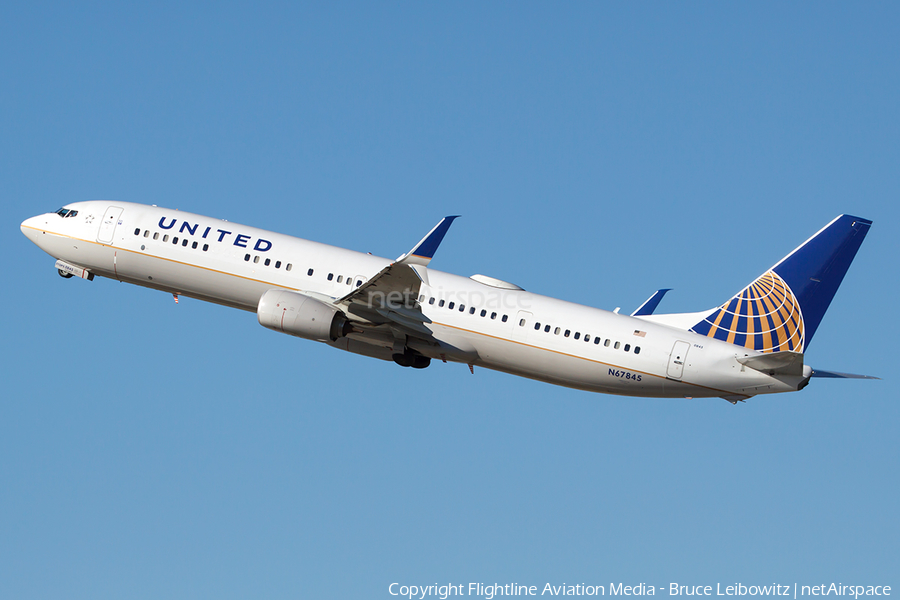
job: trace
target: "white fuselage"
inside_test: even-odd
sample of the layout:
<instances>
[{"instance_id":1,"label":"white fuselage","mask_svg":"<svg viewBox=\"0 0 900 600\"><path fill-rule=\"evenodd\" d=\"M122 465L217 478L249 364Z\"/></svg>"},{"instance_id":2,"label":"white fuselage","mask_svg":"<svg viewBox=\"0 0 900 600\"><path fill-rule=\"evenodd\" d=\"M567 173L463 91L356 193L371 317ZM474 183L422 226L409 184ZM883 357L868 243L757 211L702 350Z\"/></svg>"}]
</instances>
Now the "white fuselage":
<instances>
[{"instance_id":1,"label":"white fuselage","mask_svg":"<svg viewBox=\"0 0 900 600\"><path fill-rule=\"evenodd\" d=\"M433 359L465 363L569 387L605 393L657 397L748 397L756 394L798 390L808 378L772 376L744 366L736 359L756 352L640 317L629 317L516 289L495 286L429 268L418 299L421 312L428 318L432 341L409 339L409 347ZM79 214L69 219L50 212L24 221L22 231L49 255L101 276L254 312L264 292L279 288L301 292L325 300L341 298L393 262L383 258L181 211L124 202L94 201L66 205ZM330 344L335 347L387 359L390 340L375 331L351 334Z\"/></svg>"}]
</instances>

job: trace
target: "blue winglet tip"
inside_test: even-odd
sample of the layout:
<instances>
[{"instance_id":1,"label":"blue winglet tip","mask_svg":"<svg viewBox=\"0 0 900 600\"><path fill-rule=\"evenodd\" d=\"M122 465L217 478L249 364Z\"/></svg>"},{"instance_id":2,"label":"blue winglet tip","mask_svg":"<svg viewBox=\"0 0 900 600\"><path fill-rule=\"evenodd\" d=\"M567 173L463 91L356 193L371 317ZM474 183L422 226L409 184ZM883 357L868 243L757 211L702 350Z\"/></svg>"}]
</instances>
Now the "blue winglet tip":
<instances>
[{"instance_id":1,"label":"blue winglet tip","mask_svg":"<svg viewBox=\"0 0 900 600\"><path fill-rule=\"evenodd\" d=\"M665 294L671 290L671 288L664 288L658 290L634 312L631 316L646 316L651 315L655 311Z\"/></svg>"},{"instance_id":2,"label":"blue winglet tip","mask_svg":"<svg viewBox=\"0 0 900 600\"><path fill-rule=\"evenodd\" d=\"M432 259L437 249L454 220L461 215L451 215L443 218L440 222L419 245L412 253L417 256Z\"/></svg>"}]
</instances>

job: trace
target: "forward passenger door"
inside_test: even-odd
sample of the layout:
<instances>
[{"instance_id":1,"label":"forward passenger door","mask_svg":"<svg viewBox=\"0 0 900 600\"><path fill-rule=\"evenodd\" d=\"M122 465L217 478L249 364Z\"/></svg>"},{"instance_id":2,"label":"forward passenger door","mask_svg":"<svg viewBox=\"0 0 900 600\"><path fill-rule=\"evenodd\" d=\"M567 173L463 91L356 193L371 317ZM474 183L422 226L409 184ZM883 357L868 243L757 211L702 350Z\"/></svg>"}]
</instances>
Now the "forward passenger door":
<instances>
[{"instance_id":1,"label":"forward passenger door","mask_svg":"<svg viewBox=\"0 0 900 600\"><path fill-rule=\"evenodd\" d=\"M115 228L124 209L120 207L112 206L108 207L100 224L98 232L97 241L104 244L109 244L113 243Z\"/></svg>"}]
</instances>

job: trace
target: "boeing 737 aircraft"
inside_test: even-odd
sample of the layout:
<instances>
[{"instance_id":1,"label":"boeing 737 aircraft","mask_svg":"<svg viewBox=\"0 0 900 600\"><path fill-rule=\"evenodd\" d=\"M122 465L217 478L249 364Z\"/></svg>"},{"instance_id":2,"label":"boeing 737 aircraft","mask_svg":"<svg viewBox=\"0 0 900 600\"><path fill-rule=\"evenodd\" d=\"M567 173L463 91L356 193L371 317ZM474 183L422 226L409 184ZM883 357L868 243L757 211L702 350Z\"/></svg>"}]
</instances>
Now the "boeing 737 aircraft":
<instances>
[{"instance_id":1,"label":"boeing 737 aircraft","mask_svg":"<svg viewBox=\"0 0 900 600\"><path fill-rule=\"evenodd\" d=\"M89 201L69 204L60 210L26 219L20 228L27 237L55 259L59 275L90 280L101 276L189 297L255 312L261 325L279 332L325 343L337 348L415 368L426 368L434 359L488 368L567 387L612 394L652 397L721 397L733 403L760 394L802 390L813 377L861 378L865 376L815 370L804 363L804 354L870 226L869 220L842 214L721 306L697 313L653 315L666 290L660 290L629 316L530 293L511 283L482 275L462 277L430 269L430 262L455 217L445 217L411 250L394 261L182 211L123 202Z\"/></svg>"}]
</instances>

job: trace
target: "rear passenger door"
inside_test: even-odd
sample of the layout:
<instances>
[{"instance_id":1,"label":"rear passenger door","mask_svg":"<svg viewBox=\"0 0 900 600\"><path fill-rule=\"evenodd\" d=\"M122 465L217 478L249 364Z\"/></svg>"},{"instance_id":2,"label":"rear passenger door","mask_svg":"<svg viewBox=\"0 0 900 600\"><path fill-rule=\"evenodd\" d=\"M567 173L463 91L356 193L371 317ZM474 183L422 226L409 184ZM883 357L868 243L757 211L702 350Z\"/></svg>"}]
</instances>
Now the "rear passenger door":
<instances>
[{"instance_id":1,"label":"rear passenger door","mask_svg":"<svg viewBox=\"0 0 900 600\"><path fill-rule=\"evenodd\" d=\"M689 342L681 341L676 341L670 354L670 358L667 370L667 378L681 381L683 375L683 371L687 353L690 346Z\"/></svg>"}]
</instances>

